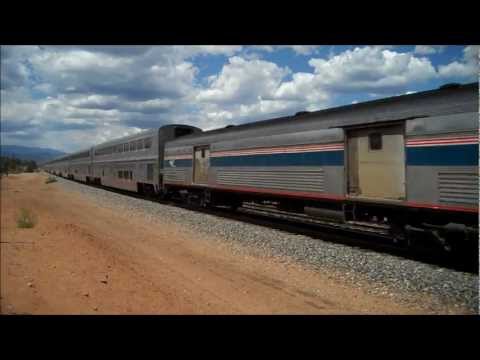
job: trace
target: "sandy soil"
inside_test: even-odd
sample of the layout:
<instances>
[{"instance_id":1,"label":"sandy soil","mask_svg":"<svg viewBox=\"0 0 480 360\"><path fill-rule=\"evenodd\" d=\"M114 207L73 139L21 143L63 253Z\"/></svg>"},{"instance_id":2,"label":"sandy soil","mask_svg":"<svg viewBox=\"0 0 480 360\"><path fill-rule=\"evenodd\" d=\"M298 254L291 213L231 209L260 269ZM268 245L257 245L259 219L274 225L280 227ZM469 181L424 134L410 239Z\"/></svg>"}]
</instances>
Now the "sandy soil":
<instances>
[{"instance_id":1,"label":"sandy soil","mask_svg":"<svg viewBox=\"0 0 480 360\"><path fill-rule=\"evenodd\" d=\"M362 288L352 288L326 274L310 271L297 265L281 263L273 260L237 255L213 241L170 223L148 223L140 217L96 206L78 194L65 192L58 183L45 184L46 175L41 174L23 174L4 177L1 183L1 311L5 314L364 314L414 314L422 311L394 303L391 299L368 295ZM22 207L31 210L37 217L36 227L29 229L17 228L16 220Z\"/></svg>"}]
</instances>

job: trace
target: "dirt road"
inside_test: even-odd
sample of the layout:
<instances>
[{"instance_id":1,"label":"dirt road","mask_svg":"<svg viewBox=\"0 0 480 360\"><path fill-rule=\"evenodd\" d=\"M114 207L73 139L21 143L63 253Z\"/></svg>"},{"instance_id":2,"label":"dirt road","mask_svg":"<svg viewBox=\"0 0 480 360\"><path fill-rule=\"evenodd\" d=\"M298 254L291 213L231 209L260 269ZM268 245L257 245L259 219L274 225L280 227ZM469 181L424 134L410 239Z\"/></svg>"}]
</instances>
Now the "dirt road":
<instances>
[{"instance_id":1,"label":"dirt road","mask_svg":"<svg viewBox=\"0 0 480 360\"><path fill-rule=\"evenodd\" d=\"M172 223L152 223L123 211L119 213L92 204L78 194L65 192L57 183L45 184L46 175L37 174L23 174L4 177L1 183L1 311L5 314L359 314L413 314L421 310L394 303L391 299L368 295L364 290L347 286L322 274L304 269L297 265L282 263L267 259L236 255L206 237L195 234ZM28 229L18 228L16 221L21 208L30 209L37 217L36 227Z\"/></svg>"}]
</instances>

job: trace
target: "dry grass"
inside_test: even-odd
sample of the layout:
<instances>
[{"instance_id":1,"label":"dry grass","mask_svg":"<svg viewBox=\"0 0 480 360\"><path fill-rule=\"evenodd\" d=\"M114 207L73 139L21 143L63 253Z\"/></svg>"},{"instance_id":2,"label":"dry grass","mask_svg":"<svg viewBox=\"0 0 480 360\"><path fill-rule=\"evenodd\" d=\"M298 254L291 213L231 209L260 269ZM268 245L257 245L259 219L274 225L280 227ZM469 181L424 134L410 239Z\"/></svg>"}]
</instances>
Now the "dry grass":
<instances>
[{"instance_id":1,"label":"dry grass","mask_svg":"<svg viewBox=\"0 0 480 360\"><path fill-rule=\"evenodd\" d=\"M57 179L55 177L51 176L50 176L46 179L45 183L47 184L55 182L57 182Z\"/></svg>"},{"instance_id":2,"label":"dry grass","mask_svg":"<svg viewBox=\"0 0 480 360\"><path fill-rule=\"evenodd\" d=\"M33 213L29 210L24 208L22 208L19 215L17 219L17 227L20 228L32 228L35 226L36 222L36 218Z\"/></svg>"}]
</instances>

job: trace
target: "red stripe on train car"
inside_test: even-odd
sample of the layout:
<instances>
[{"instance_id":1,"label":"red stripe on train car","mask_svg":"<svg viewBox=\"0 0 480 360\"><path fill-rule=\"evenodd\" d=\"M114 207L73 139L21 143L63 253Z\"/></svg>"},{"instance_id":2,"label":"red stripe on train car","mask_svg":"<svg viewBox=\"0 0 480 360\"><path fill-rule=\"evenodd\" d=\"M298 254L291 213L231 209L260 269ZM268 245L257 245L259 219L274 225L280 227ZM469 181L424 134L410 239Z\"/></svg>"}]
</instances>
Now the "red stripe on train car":
<instances>
[{"instance_id":1,"label":"red stripe on train car","mask_svg":"<svg viewBox=\"0 0 480 360\"><path fill-rule=\"evenodd\" d=\"M345 197L341 195L327 194L322 194L307 192L297 192L282 190L275 190L259 188L251 187L240 187L236 186L232 187L230 186L214 185L213 188L228 191L235 191L240 192L261 194L276 195L281 195L289 197L298 197L310 199L318 199L341 200L345 200Z\"/></svg>"},{"instance_id":2,"label":"red stripe on train car","mask_svg":"<svg viewBox=\"0 0 480 360\"><path fill-rule=\"evenodd\" d=\"M408 201L404 203L404 204L411 207L420 208L425 208L437 210L456 211L467 212L476 213L480 210L479 209L478 207L472 207L474 208L468 207L457 206L445 205L438 205L425 203L421 203Z\"/></svg>"},{"instance_id":3,"label":"red stripe on train car","mask_svg":"<svg viewBox=\"0 0 480 360\"><path fill-rule=\"evenodd\" d=\"M265 154L287 152L306 152L313 151L344 150L344 145L341 143L334 143L332 144L327 144L297 145L288 146L272 147L266 147L247 149L230 150L220 151L212 151L210 156L232 156L237 155L260 154Z\"/></svg>"},{"instance_id":4,"label":"red stripe on train car","mask_svg":"<svg viewBox=\"0 0 480 360\"><path fill-rule=\"evenodd\" d=\"M192 188L204 188L234 192L253 193L261 195L263 194L274 195L281 195L289 197L297 197L311 199L320 199L341 200L345 200L345 197L341 195L327 194L322 194L307 192L297 192L281 190L275 190L259 188L249 187L228 186L216 185L213 186L209 185L194 185L196 184L189 185L185 185L180 182L177 183L173 182L165 182L165 185L170 185L175 187Z\"/></svg>"},{"instance_id":5,"label":"red stripe on train car","mask_svg":"<svg viewBox=\"0 0 480 360\"><path fill-rule=\"evenodd\" d=\"M441 137L431 137L413 138L409 138L408 141L440 141L459 140L469 140L473 139L475 140L479 140L479 137L474 135L470 135L468 136L461 136Z\"/></svg>"},{"instance_id":6,"label":"red stripe on train car","mask_svg":"<svg viewBox=\"0 0 480 360\"><path fill-rule=\"evenodd\" d=\"M425 145L429 144L433 145L452 144L463 144L461 143L467 144L478 143L479 139L475 136L467 136L465 137L460 137L426 138L420 138L408 139L406 142L407 145Z\"/></svg>"}]
</instances>

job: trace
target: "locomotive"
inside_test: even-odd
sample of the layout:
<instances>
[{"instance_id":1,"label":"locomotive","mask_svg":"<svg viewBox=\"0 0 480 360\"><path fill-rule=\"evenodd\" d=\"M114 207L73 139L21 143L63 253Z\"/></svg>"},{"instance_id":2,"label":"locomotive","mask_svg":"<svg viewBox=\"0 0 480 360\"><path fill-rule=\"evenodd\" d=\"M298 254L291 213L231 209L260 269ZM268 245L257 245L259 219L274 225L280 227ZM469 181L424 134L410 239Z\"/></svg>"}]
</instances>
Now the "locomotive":
<instances>
[{"instance_id":1,"label":"locomotive","mask_svg":"<svg viewBox=\"0 0 480 360\"><path fill-rule=\"evenodd\" d=\"M306 214L313 217L339 223L382 227L390 231L393 241L408 245L421 238L433 241L446 251L464 249L467 245L478 244L478 83L461 85L455 84L432 90L310 112L207 131L184 125L169 125L95 146L87 150L52 161L44 166L48 172L78 180L169 198L180 199L201 206L228 206L234 209L246 202L273 205L283 211Z\"/></svg>"}]
</instances>

